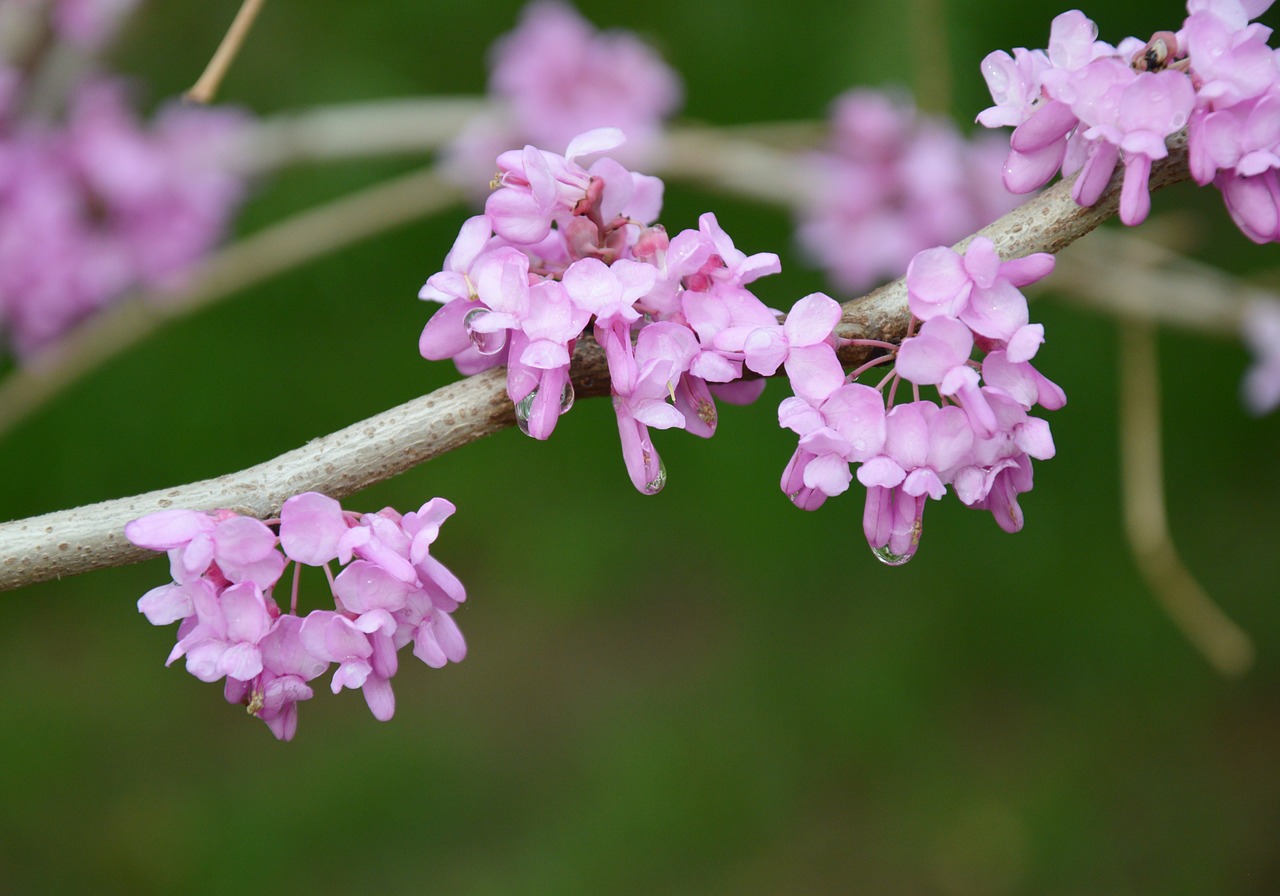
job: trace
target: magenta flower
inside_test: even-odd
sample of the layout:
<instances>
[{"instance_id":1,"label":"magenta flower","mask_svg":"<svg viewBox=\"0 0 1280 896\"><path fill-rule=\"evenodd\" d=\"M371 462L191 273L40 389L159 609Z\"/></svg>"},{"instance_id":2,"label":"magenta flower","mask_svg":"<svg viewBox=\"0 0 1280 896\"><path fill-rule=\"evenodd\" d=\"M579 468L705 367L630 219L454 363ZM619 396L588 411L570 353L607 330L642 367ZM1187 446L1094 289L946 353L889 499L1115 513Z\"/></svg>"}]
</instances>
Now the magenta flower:
<instances>
[{"instance_id":1,"label":"magenta flower","mask_svg":"<svg viewBox=\"0 0 1280 896\"><path fill-rule=\"evenodd\" d=\"M167 665L185 655L187 670L201 681L211 682L226 677L248 682L262 672L263 665L258 644L267 634L278 611L266 598L255 583L249 582L230 586L219 594L210 586L194 589L192 594L196 624L180 639L167 660Z\"/></svg>"},{"instance_id":2,"label":"magenta flower","mask_svg":"<svg viewBox=\"0 0 1280 896\"><path fill-rule=\"evenodd\" d=\"M1037 253L1023 258L1001 261L991 241L984 237L975 237L963 256L943 246L917 253L908 267L906 277L909 305L913 314L924 322L936 316L955 317L965 323L975 334L1000 342L1034 340L1034 333L1021 333L1028 325L1028 312L1025 298L1017 288L1037 281L1053 270L1054 258L1048 253Z\"/></svg>"},{"instance_id":3,"label":"magenta flower","mask_svg":"<svg viewBox=\"0 0 1280 896\"><path fill-rule=\"evenodd\" d=\"M297 729L297 703L312 698L314 692L307 683L323 674L329 666L327 662L309 653L302 644L301 631L303 620L291 615L284 615L275 620L271 631L258 643L264 670L253 682L244 683L228 678L225 695L229 703L245 703L251 712L264 721L277 739L287 741L293 739Z\"/></svg>"},{"instance_id":4,"label":"magenta flower","mask_svg":"<svg viewBox=\"0 0 1280 896\"><path fill-rule=\"evenodd\" d=\"M816 405L799 396L784 399L779 408L779 424L801 436L797 450L784 475L784 490L792 500L804 509L814 509L827 497L833 497L844 492L852 480L850 464L866 461L880 454L883 449L886 435L885 411L882 396L875 390L862 384L844 384ZM815 493L821 495L821 500L815 500Z\"/></svg>"},{"instance_id":5,"label":"magenta flower","mask_svg":"<svg viewBox=\"0 0 1280 896\"><path fill-rule=\"evenodd\" d=\"M277 539L274 533L259 521L221 510L217 516L191 511L174 509L154 513L126 524L125 535L134 544L154 550L169 552L174 580L182 584L210 574L216 579L231 582L253 582L266 591L275 584L284 568L285 560L275 549Z\"/></svg>"},{"instance_id":6,"label":"magenta flower","mask_svg":"<svg viewBox=\"0 0 1280 896\"><path fill-rule=\"evenodd\" d=\"M337 663L338 667L331 680L331 689L335 694L344 688L361 689L371 712L378 721L388 721L394 714L395 702L389 679L394 673L394 647L390 651L391 666L388 670L387 648L392 643L388 636L363 632L349 619L340 613L328 611L314 611L304 620L300 629L300 638L306 652L327 663Z\"/></svg>"},{"instance_id":7,"label":"magenta flower","mask_svg":"<svg viewBox=\"0 0 1280 896\"><path fill-rule=\"evenodd\" d=\"M934 403L924 401L894 406L887 415L884 452L859 466L858 479L869 489L864 512L864 533L877 556L892 565L905 562L913 556L919 544L925 498L941 499L953 472L963 464L974 442L973 432L963 411L955 407L938 408Z\"/></svg>"},{"instance_id":8,"label":"magenta flower","mask_svg":"<svg viewBox=\"0 0 1280 896\"><path fill-rule=\"evenodd\" d=\"M964 138L949 120L921 115L905 97L868 89L847 91L831 106L829 147L807 159L803 170L808 171L797 234L803 248L843 290L860 290L900 275L914 253L930 245L950 244L1014 207L1018 200L1003 187L991 148L999 141Z\"/></svg>"},{"instance_id":9,"label":"magenta flower","mask_svg":"<svg viewBox=\"0 0 1280 896\"><path fill-rule=\"evenodd\" d=\"M243 193L242 178L230 169L228 149L243 128L243 116L229 111L172 106L162 109L150 124L142 124L128 106L121 84L97 79L76 84L68 100L65 124L8 114L0 149L0 328L19 360L30 358L89 316L142 287L158 293L180 286L191 269L217 242ZM0 109L21 109L27 84L15 75L0 74Z\"/></svg>"},{"instance_id":10,"label":"magenta flower","mask_svg":"<svg viewBox=\"0 0 1280 896\"><path fill-rule=\"evenodd\" d=\"M636 342L632 374L614 379L613 403L617 419L624 461L633 484L641 493L652 494L661 490L665 482L665 471L649 436L649 428L684 428L686 418L667 399L673 397L678 380L683 375L697 350L695 335L687 328L672 322L657 322L643 328ZM628 392L618 392L617 381L624 378L634 384Z\"/></svg>"},{"instance_id":11,"label":"magenta flower","mask_svg":"<svg viewBox=\"0 0 1280 896\"><path fill-rule=\"evenodd\" d=\"M558 147L567 145L574 136L593 127L618 127L628 134L633 153L650 148L660 135L662 119L674 112L682 102L682 88L678 77L651 48L627 31L598 32L569 6L558 2L539 2L526 7L516 30L500 38L493 48L490 90L507 102L516 132L534 144Z\"/></svg>"},{"instance_id":12,"label":"magenta flower","mask_svg":"<svg viewBox=\"0 0 1280 896\"><path fill-rule=\"evenodd\" d=\"M303 620L296 615L296 592L289 614L283 614L250 573L272 568L277 579L286 559L276 548L277 538L265 524L224 511L211 515L182 510L164 511L127 524L128 536L137 543L171 553L176 582L149 591L138 602L139 610L157 626L180 620L177 643L167 662L186 656L187 670L205 682L225 678L224 696L263 720L278 739L289 740L297 730L297 702L313 697L309 682L338 662L330 687L335 693L345 687L361 689L374 716L383 721L394 715L395 702L390 683L398 668L397 648L413 641L415 654L435 668L465 658L466 644L450 614L467 599L462 583L430 553L443 523L456 509L450 502L436 497L404 516L389 508L357 517L326 496L308 492L288 499L281 510L279 543L295 563L327 566L335 560L346 566L330 580L335 610L314 610ZM264 545L274 561L259 557Z\"/></svg>"}]
</instances>

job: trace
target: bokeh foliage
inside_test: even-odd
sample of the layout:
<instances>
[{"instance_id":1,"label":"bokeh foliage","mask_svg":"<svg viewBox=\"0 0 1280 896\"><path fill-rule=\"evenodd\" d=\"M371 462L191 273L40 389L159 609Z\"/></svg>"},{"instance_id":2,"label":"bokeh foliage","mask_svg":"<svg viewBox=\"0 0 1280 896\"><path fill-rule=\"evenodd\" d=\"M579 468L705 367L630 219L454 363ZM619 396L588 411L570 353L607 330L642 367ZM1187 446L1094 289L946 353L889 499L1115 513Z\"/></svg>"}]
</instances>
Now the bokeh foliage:
<instances>
[{"instance_id":1,"label":"bokeh foliage","mask_svg":"<svg viewBox=\"0 0 1280 896\"><path fill-rule=\"evenodd\" d=\"M580 402L545 445L505 431L347 501L368 510L446 495L461 509L444 529L437 552L467 583L472 600L457 617L472 650L464 664L433 672L405 657L394 721L374 723L357 694L303 703L298 740L286 746L222 701L220 690L162 665L173 638L135 613L134 600L165 577L163 560L9 593L0 645L0 890L15 893L897 893L989 894L1270 893L1280 889L1280 559L1278 421L1248 419L1236 397L1247 358L1239 345L1177 332L1160 336L1171 527L1193 572L1258 642L1257 666L1239 682L1218 679L1164 617L1138 577L1121 532L1116 423L1116 324L1048 292L1031 309L1049 333L1039 366L1067 389L1070 405L1050 416L1060 457L1039 466L1025 531L1013 537L951 500L928 508L922 551L908 567L891 571L873 560L860 535L861 500L851 494L807 515L791 507L776 486L794 440L776 428L776 384L754 409L723 408L720 433L709 443L675 432L657 436L671 479L660 497L638 496L624 473L608 403ZM344 250L171 327L77 386L0 442L0 516L18 517L237 470L455 379L451 366L421 361L414 344L429 310L413 297L444 257L464 212L460 209ZM583 9L597 24L636 28L655 42L686 78L688 118L719 124L816 117L847 86L912 83L918 54L907 16L945 16L952 113L966 123L987 103L976 64L989 49L1044 45L1054 7L998 3L654 2ZM484 48L514 22L519 4L270 0L222 95L262 114L331 102L484 89ZM154 102L193 81L238 3L148 3L114 56ZM711 208L745 251L778 250L786 273L758 283L763 299L782 308L825 282L796 255L784 214L684 186L670 187L663 221L677 231ZM1280 288L1280 254L1235 234L1217 200L1180 187L1155 198L1155 213L1180 213L1199 255ZM239 226L242 232L424 161L399 159L294 169L260 185ZM1087 9L1110 40L1178 24L1178 4L1145 0Z\"/></svg>"}]
</instances>

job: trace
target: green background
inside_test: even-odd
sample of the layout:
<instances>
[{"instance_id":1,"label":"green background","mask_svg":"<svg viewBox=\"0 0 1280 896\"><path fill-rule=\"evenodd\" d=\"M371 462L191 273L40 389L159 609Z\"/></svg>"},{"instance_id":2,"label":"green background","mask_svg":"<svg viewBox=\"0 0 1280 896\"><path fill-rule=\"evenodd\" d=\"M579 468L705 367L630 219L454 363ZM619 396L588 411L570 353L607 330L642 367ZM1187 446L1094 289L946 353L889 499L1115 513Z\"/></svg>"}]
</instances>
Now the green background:
<instances>
[{"instance_id":1,"label":"green background","mask_svg":"<svg viewBox=\"0 0 1280 896\"><path fill-rule=\"evenodd\" d=\"M347 500L354 509L413 508L435 494L458 504L434 552L466 582L471 600L457 616L471 649L464 664L432 671L404 655L393 722L375 723L358 694L330 695L322 678L290 745L222 701L221 689L163 665L174 631L148 626L134 601L167 577L163 559L4 594L0 643L0 891L15 893L611 893L1265 894L1280 891L1280 478L1278 418L1249 419L1236 398L1248 357L1238 344L1175 331L1160 334L1171 529L1190 569L1258 644L1257 665L1239 681L1217 677L1170 623L1140 580L1121 529L1116 418L1117 324L1049 293L1031 306L1049 334L1037 364L1070 395L1051 419L1059 457L1038 465L1024 532L1012 537L952 499L929 506L922 549L911 565L891 570L874 561L861 536L861 496L851 493L808 515L791 507L776 486L795 439L776 427L777 383L754 408L723 407L719 434L708 443L673 431L656 437L671 477L662 495L642 498L626 479L608 402L582 401L544 444L507 430ZM429 310L414 294L439 266L465 211L460 208L326 257L180 322L98 371L0 440L0 517L19 517L239 470L457 378L451 365L419 359L415 340ZM583 10L597 24L640 29L686 78L686 117L717 124L820 117L833 97L852 85L906 83L965 123L988 103L977 63L990 49L1045 45L1054 6L987 2L912 4L655 1ZM484 89L484 48L514 23L519 4L270 0L221 94L262 114L333 102ZM151 3L133 20L113 60L157 101L194 80L238 3ZM662 220L675 232L711 209L745 251L777 250L786 272L757 284L766 303L784 307L825 282L797 256L785 214L740 200L671 185ZM422 162L401 159L295 168L260 185L237 225L242 233ZM1216 195L1180 186L1155 198L1155 212L1191 215L1197 255L1280 288L1280 255L1235 233ZM1177 3L1120 3L1088 8L1109 40L1179 25ZM911 81L920 61L941 64L955 82L950 98ZM911 15L945 23L945 54L910 33Z\"/></svg>"}]
</instances>

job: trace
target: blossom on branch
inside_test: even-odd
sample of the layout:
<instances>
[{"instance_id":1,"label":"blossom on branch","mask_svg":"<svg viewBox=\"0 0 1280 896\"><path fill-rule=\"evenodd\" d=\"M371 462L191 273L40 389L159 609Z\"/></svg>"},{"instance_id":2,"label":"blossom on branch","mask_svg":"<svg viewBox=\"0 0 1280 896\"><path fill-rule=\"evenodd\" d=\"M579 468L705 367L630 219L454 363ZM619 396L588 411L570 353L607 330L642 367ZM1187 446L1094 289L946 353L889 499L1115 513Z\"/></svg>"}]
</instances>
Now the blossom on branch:
<instances>
[{"instance_id":1,"label":"blossom on branch","mask_svg":"<svg viewBox=\"0 0 1280 896\"><path fill-rule=\"evenodd\" d=\"M1201 185L1212 183L1221 191L1231 217L1249 238L1260 244L1280 240L1280 189L1277 185L1280 151L1276 114L1280 93L1280 52L1267 45L1272 30L1252 21L1271 6L1271 0L1188 0L1188 16L1179 32L1159 31L1147 41L1128 37L1114 47L1098 40L1096 25L1076 9L1054 18L1048 50L995 51L981 65L995 104L977 117L987 127L1014 126L1003 176L1009 189L1021 193L1041 186L1060 170L1065 177L1079 171L1072 194L1077 203L1088 206L1097 202L1117 165L1125 166L1119 218L1130 226L1144 221L1150 210L1148 179L1152 161L1167 156L1167 139L1186 127L1191 173Z\"/></svg>"},{"instance_id":2,"label":"blossom on branch","mask_svg":"<svg viewBox=\"0 0 1280 896\"><path fill-rule=\"evenodd\" d=\"M608 155L625 139L616 128L601 128L573 137L564 156L531 146L501 154L484 215L466 221L441 271L428 277L419 297L444 304L425 326L418 345L423 356L434 361L452 357L464 374L499 364L507 365L507 391L522 432L546 440L574 400L569 367L574 347L588 328L606 355L626 470L638 490L649 495L661 490L667 478L648 430L680 427L703 438L714 434L717 420L715 396L743 404L756 398L762 385L743 383L746 335L760 327L777 327L776 316L746 286L781 269L776 253L743 253L710 212L701 216L698 227L670 236L658 222L663 186L659 179L633 172ZM796 342L790 364L801 364L808 343ZM843 375L833 358L835 381Z\"/></svg>"},{"instance_id":3,"label":"blossom on branch","mask_svg":"<svg viewBox=\"0 0 1280 896\"><path fill-rule=\"evenodd\" d=\"M317 493L305 493L286 500L279 519L268 524L224 510L209 514L177 509L157 512L128 523L124 534L134 545L168 552L175 583L151 590L138 601L139 610L156 626L179 622L178 641L167 662L185 657L188 671L207 683L225 679L225 697L265 721L276 738L289 741L297 730L297 703L314 696L309 683L337 662L331 690L361 689L375 719L390 720L396 707L390 681L398 669L397 649L412 642L415 655L434 668L464 659L467 646L451 615L466 599L465 589L453 574L429 553L443 523L455 510L451 503L438 497L403 517L391 508L364 515L343 511L337 501ZM299 617L296 574L287 612L272 596L288 564L325 567L335 609L318 609ZM335 560L345 567L335 578L327 568Z\"/></svg>"}]
</instances>

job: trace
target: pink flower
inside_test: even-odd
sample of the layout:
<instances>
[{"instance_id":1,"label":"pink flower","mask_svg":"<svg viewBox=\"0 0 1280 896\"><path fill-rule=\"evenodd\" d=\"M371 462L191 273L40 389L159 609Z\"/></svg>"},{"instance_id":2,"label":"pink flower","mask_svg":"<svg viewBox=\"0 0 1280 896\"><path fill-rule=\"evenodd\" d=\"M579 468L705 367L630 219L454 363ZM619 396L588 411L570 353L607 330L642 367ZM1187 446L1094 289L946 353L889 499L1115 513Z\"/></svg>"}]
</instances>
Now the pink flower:
<instances>
[{"instance_id":1,"label":"pink flower","mask_svg":"<svg viewBox=\"0 0 1280 896\"><path fill-rule=\"evenodd\" d=\"M784 400L779 407L779 424L801 436L797 450L784 476L784 490L792 500L804 509L814 509L827 497L833 497L844 492L853 479L849 464L865 461L879 455L884 446L886 431L884 403L879 392L862 384L845 384L815 405L797 395Z\"/></svg>"},{"instance_id":2,"label":"pink flower","mask_svg":"<svg viewBox=\"0 0 1280 896\"><path fill-rule=\"evenodd\" d=\"M558 2L539 2L526 7L516 30L500 38L492 50L491 92L507 101L516 131L533 144L560 148L584 130L606 126L620 128L631 137L633 152L641 153L655 142L660 133L662 119L674 112L682 101L682 88L678 77L649 46L627 31L598 32L569 6Z\"/></svg>"},{"instance_id":3,"label":"pink flower","mask_svg":"<svg viewBox=\"0 0 1280 896\"><path fill-rule=\"evenodd\" d=\"M308 683L338 662L330 687L335 693L345 687L361 689L375 718L390 719L396 706L390 683L398 668L397 648L414 641L414 653L434 668L465 658L466 644L450 614L467 599L462 583L430 552L442 525L455 509L450 502L436 497L404 516L390 508L360 516L343 511L337 501L314 492L288 498L281 511L279 541L292 561L309 565L344 564L346 568L330 579L335 610L315 610L302 620L296 614L296 592L290 613L283 615L254 579L233 582L228 579L272 563L257 557L265 545L280 567L287 561L275 548L277 538L264 524L223 511L213 516L182 510L165 511L131 522L126 528L134 542L171 553L178 582L150 590L137 605L154 625L181 621L169 664L185 655L188 671L205 682L226 678L225 697L265 721L276 738L291 740L297 728L297 702L313 697Z\"/></svg>"},{"instance_id":4,"label":"pink flower","mask_svg":"<svg viewBox=\"0 0 1280 896\"><path fill-rule=\"evenodd\" d=\"M861 290L900 275L913 254L930 245L950 244L1014 207L1019 200L1001 185L998 161L993 168L991 149L998 140L966 140L949 120L921 115L906 98L874 90L850 90L837 99L831 110L828 149L805 160L804 169L811 172L804 191L798 235L804 249L842 289Z\"/></svg>"},{"instance_id":5,"label":"pink flower","mask_svg":"<svg viewBox=\"0 0 1280 896\"><path fill-rule=\"evenodd\" d=\"M625 378L634 384L629 391L619 393L617 383L623 377L615 378L613 403L617 419L624 460L629 475L638 491L648 494L659 492L665 483L665 471L649 437L649 428L684 428L686 418L666 400L673 396L679 378L683 375L697 350L696 338L688 328L672 322L656 322L642 329L636 343L633 363L636 369Z\"/></svg>"},{"instance_id":6,"label":"pink flower","mask_svg":"<svg viewBox=\"0 0 1280 896\"><path fill-rule=\"evenodd\" d=\"M331 689L335 694L344 688L361 689L372 714L380 721L388 721L394 714L395 702L389 679L395 672L395 656L390 637L362 632L350 619L339 613L328 611L313 611L303 622L300 629L300 639L307 653L327 663L339 663L331 682Z\"/></svg>"},{"instance_id":7,"label":"pink flower","mask_svg":"<svg viewBox=\"0 0 1280 896\"><path fill-rule=\"evenodd\" d=\"M823 293L814 293L797 301L783 324L754 329L748 335L743 345L746 366L761 375L771 375L784 365L794 393L819 403L841 386L845 377L833 345L834 331L841 318L842 310L839 304Z\"/></svg>"},{"instance_id":8,"label":"pink flower","mask_svg":"<svg viewBox=\"0 0 1280 896\"><path fill-rule=\"evenodd\" d=\"M211 682L226 677L248 682L262 672L263 665L258 644L267 634L278 611L265 597L257 584L249 582L230 586L218 594L210 584L193 589L195 623L178 642L168 659L167 664L185 655L187 670L202 681Z\"/></svg>"},{"instance_id":9,"label":"pink flower","mask_svg":"<svg viewBox=\"0 0 1280 896\"><path fill-rule=\"evenodd\" d=\"M976 334L998 342L1033 339L1033 335L1020 333L1028 324L1028 312L1025 298L1017 288L1037 281L1053 270L1054 257L1046 253L1037 253L1023 258L1001 261L991 241L984 237L975 237L963 256L943 246L917 253L908 267L906 277L909 305L913 314L924 322L938 315L959 318Z\"/></svg>"},{"instance_id":10,"label":"pink flower","mask_svg":"<svg viewBox=\"0 0 1280 896\"><path fill-rule=\"evenodd\" d=\"M192 511L174 509L154 513L126 524L125 535L134 544L154 550L168 551L174 580L182 584L210 574L216 579L231 582L253 582L268 591L278 579L285 565L284 557L275 551L277 539L274 533L259 521L222 510L216 516Z\"/></svg>"}]
</instances>

